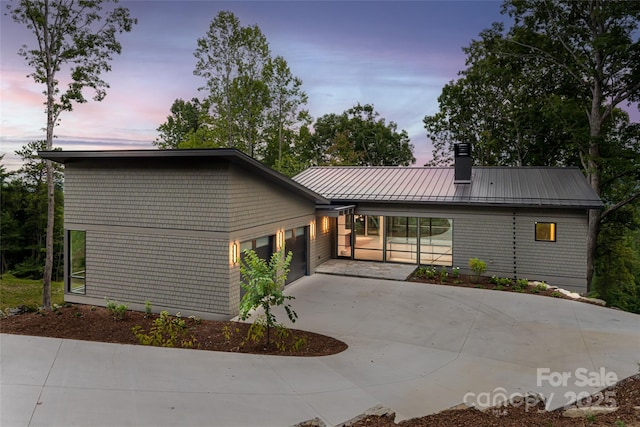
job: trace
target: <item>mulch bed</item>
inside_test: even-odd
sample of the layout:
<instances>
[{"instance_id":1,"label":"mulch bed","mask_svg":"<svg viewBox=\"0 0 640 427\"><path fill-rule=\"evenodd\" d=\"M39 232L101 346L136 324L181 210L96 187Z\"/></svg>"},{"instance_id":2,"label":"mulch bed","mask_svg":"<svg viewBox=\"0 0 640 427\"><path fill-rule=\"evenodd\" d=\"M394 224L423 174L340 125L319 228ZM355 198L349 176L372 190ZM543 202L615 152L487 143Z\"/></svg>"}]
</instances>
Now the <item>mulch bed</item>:
<instances>
[{"instance_id":1,"label":"mulch bed","mask_svg":"<svg viewBox=\"0 0 640 427\"><path fill-rule=\"evenodd\" d=\"M640 408L636 409L640 404L640 373L620 381L615 385L602 391L613 391L613 396L618 406L618 410L612 413L582 418L567 418L562 416L563 408L548 412L544 410L544 404L527 408L524 404L517 406L509 405L482 411L471 408L465 409L452 409L435 414L403 421L395 424L392 416L369 416L349 426L356 427L391 427L395 426L410 427L471 427L551 427L559 427L580 426L589 427L614 426L625 427L640 426ZM598 397L594 397L591 402L598 402ZM587 402L583 402L582 406L588 406Z\"/></svg>"},{"instance_id":2,"label":"mulch bed","mask_svg":"<svg viewBox=\"0 0 640 427\"><path fill-rule=\"evenodd\" d=\"M34 312L10 316L0 319L0 333L28 335L125 344L140 344L132 331L133 327L140 326L147 334L158 315L145 316L142 312L128 311L122 320L116 319L106 308L83 305L64 304L66 305L50 312ZM288 329L290 335L288 339L282 342L285 350L280 349L272 342L267 347L265 338L256 343L248 338L250 323L215 321L183 318L186 323L185 338L195 338L195 349L205 350L260 354L302 356L324 356L338 353L348 348L345 343L334 338L306 331ZM306 344L296 350L292 349L301 337ZM273 330L271 330L271 341L277 341Z\"/></svg>"}]
</instances>

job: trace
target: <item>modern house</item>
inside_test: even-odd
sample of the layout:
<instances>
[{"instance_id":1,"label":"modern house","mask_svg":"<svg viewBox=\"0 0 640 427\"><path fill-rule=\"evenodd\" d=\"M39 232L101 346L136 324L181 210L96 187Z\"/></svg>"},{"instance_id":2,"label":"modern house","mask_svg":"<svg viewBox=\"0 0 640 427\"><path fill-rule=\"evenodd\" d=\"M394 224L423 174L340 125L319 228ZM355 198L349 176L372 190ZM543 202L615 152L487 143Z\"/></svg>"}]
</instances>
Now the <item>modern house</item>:
<instances>
[{"instance_id":1,"label":"modern house","mask_svg":"<svg viewBox=\"0 0 640 427\"><path fill-rule=\"evenodd\" d=\"M208 318L228 318L237 314L241 295L239 264L244 249L254 249L264 259L283 247L294 254L288 282L315 271L318 265L331 258L459 267L464 272L473 256L488 262L488 275L544 280L580 292L586 291L586 257L587 211L604 206L577 168L513 168L499 167L471 168L470 146L456 146L456 163L454 168L393 167L312 167L290 180L235 149L192 150L78 151L41 151L41 157L65 164L65 301L104 306L105 297L127 303L133 308L141 308L147 300L157 309L167 309Z\"/></svg>"}]
</instances>

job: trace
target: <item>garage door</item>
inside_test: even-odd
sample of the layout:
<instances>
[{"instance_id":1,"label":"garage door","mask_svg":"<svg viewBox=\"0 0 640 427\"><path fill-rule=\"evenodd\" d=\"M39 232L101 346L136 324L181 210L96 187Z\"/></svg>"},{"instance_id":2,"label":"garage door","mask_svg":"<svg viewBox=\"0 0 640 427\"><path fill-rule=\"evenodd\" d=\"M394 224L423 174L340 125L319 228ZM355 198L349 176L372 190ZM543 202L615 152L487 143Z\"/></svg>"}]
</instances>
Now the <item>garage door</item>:
<instances>
[{"instance_id":1,"label":"garage door","mask_svg":"<svg viewBox=\"0 0 640 427\"><path fill-rule=\"evenodd\" d=\"M287 230L286 235L285 248L287 254L290 250L293 254L293 255L290 265L290 271L285 284L288 284L307 274L307 248L306 227L300 227L292 230Z\"/></svg>"},{"instance_id":2,"label":"garage door","mask_svg":"<svg viewBox=\"0 0 640 427\"><path fill-rule=\"evenodd\" d=\"M269 261L273 253L273 243L276 236L266 236L260 238L241 242L240 247L240 259L243 263L245 260L244 250L248 249L252 249L256 254L259 258ZM240 288L240 298L242 298L246 292L242 286Z\"/></svg>"}]
</instances>

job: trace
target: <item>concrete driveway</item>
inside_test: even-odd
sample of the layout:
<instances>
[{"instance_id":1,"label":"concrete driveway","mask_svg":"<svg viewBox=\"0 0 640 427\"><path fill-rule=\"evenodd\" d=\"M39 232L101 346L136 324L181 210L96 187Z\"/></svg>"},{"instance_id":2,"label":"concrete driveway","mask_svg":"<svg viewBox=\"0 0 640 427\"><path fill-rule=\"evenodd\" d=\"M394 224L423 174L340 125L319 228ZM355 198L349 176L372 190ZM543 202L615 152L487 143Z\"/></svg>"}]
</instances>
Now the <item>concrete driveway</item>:
<instances>
[{"instance_id":1,"label":"concrete driveway","mask_svg":"<svg viewBox=\"0 0 640 427\"><path fill-rule=\"evenodd\" d=\"M351 418L379 403L396 410L397 421L443 410L464 401L481 406L514 393L540 392L549 397L551 409L567 404L575 394L596 392L615 376L619 379L637 373L640 360L640 316L572 301L519 294L372 279L352 278L318 274L298 280L285 291L297 298L292 303L300 318L295 327L332 335L349 343L349 349L337 355L317 358L299 358L235 354L98 343L6 335L0 335L0 426L108 426L210 425L223 426L286 426L318 416L331 426Z\"/></svg>"}]
</instances>

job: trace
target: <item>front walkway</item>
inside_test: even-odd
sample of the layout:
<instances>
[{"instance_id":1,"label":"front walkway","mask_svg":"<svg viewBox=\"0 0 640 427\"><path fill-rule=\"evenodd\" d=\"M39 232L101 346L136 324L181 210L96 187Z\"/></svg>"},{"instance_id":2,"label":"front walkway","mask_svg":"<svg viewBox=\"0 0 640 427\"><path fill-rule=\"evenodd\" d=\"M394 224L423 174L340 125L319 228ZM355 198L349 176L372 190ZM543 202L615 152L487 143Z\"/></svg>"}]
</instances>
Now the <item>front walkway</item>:
<instances>
[{"instance_id":1,"label":"front walkway","mask_svg":"<svg viewBox=\"0 0 640 427\"><path fill-rule=\"evenodd\" d=\"M418 266L414 264L404 264L349 260L347 259L330 259L316 268L316 273L329 274L351 277L370 278L405 281Z\"/></svg>"}]
</instances>

